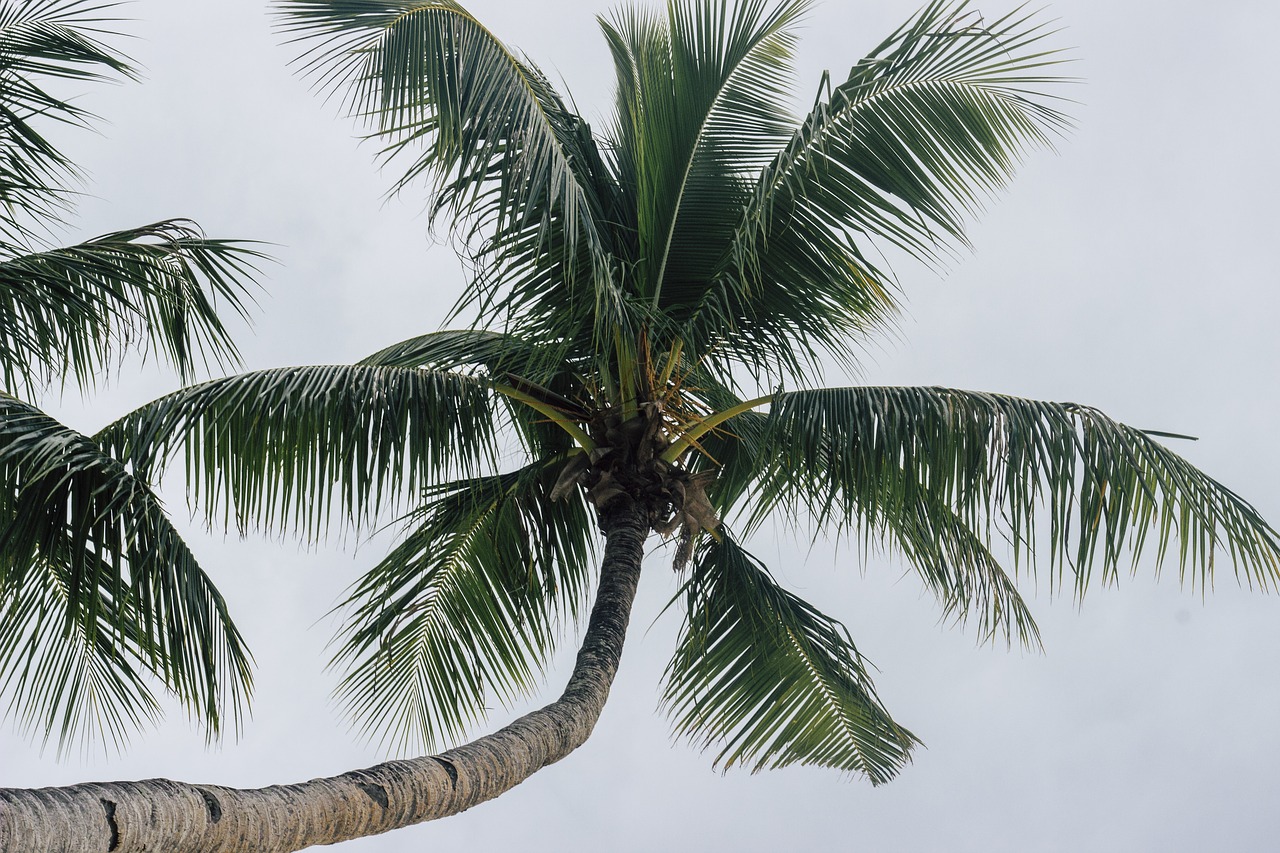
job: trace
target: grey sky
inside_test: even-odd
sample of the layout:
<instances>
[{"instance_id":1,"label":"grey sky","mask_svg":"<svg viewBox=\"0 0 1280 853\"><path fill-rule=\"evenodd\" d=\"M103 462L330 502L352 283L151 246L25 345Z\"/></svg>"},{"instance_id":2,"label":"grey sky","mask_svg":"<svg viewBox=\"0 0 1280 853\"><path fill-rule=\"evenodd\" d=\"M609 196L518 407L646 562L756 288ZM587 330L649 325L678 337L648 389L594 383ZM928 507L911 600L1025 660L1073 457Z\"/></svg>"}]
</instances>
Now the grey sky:
<instances>
[{"instance_id":1,"label":"grey sky","mask_svg":"<svg viewBox=\"0 0 1280 853\"><path fill-rule=\"evenodd\" d=\"M816 769L719 776L707 757L672 739L656 708L658 679L674 642L675 617L650 625L677 585L664 549L649 561L620 677L595 735L580 751L502 798L458 817L339 848L380 853L425 849L620 850L1200 851L1272 849L1280 831L1275 764L1280 752L1280 600L1239 590L1225 561L1212 596L1179 588L1174 564L1157 585L1149 565L1117 589L1094 588L1081 609L1041 588L1033 603L1045 637L1045 656L975 645L972 633L938 624L938 609L898 564L779 534L752 544L785 583L846 622L860 648L879 668L882 699L928 745L898 779L881 790ZM1155 3L1056 0L1049 11L1067 28L1058 41L1074 47L1078 130L1053 154L1038 154L972 233L975 249L944 278L918 267L898 267L910 304L898 337L870 354L861 380L873 384L936 384L1091 404L1132 425L1200 436L1174 448L1280 521L1276 324L1278 195L1275 40L1280 7L1269 2ZM131 53L147 70L146 82L91 91L84 102L109 120L100 136L77 135L68 147L93 176L73 237L180 214L197 219L211 235L275 242L256 330L242 336L248 367L348 361L438 325L462 278L448 246L429 242L418 196L383 203L385 185L351 127L292 74L261 2L134 2ZM124 757L60 763L7 731L0 735L0 785L28 786L159 776L245 787L300 780L374 763L384 757L345 730L327 700L334 677L322 671L331 622L319 621L341 591L387 544L377 539L356 551L203 535L191 527L193 547L226 595L259 661L257 703L242 740L211 751L176 712L160 730L138 735ZM613 3L484 0L467 4L495 33L565 80L582 111L599 126L609 113L611 65L593 18ZM823 67L837 76L917 8L917 0L828 1L813 12L801 49L800 103L810 101ZM85 404L44 403L86 431L175 386L160 370L125 367L120 382ZM184 516L182 490L175 480L169 507ZM547 697L559 692L564 667L548 676ZM991 18L1009 6L985 0L977 5Z\"/></svg>"}]
</instances>

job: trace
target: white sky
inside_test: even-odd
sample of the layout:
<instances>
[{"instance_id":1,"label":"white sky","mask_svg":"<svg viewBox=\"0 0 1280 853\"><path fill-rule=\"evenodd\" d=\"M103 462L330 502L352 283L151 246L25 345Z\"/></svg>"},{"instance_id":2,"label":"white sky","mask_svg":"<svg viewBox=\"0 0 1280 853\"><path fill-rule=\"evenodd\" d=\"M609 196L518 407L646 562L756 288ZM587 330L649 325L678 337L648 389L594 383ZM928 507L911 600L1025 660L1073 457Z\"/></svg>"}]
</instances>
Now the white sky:
<instances>
[{"instance_id":1,"label":"white sky","mask_svg":"<svg viewBox=\"0 0 1280 853\"><path fill-rule=\"evenodd\" d=\"M882 699L928 745L896 781L880 789L817 769L719 776L706 756L673 739L656 706L659 675L673 647L676 618L650 625L677 585L663 550L648 565L615 693L588 745L505 796L461 816L342 847L375 853L424 849L645 850L1179 851L1272 849L1280 830L1275 763L1280 754L1280 601L1239 590L1225 563L1212 596L1179 589L1174 568L1156 585L1148 569L1116 590L1094 589L1082 607L1036 595L1046 655L975 646L972 633L938 624L937 608L902 567L783 537L751 543L785 583L843 621L878 668ZM1275 165L1278 5L1258 0L1153 3L1058 0L1050 10L1068 28L1059 41L1078 47L1077 130L1054 154L1038 155L972 233L976 250L943 279L917 267L898 269L910 299L900 336L870 355L863 378L870 384L936 384L1091 404L1130 424L1200 436L1176 449L1279 520L1276 371L1279 358L1276 240L1280 169ZM92 91L84 103L110 120L99 135L79 134L67 146L93 179L70 240L175 215L194 217L210 235L275 242L256 330L242 335L248 368L349 361L436 326L462 281L448 247L429 243L418 197L383 203L389 176L376 174L370 148L293 74L260 2L134 2L131 53L147 70L146 82ZM258 656L257 702L243 739L210 751L177 713L159 730L138 735L126 756L60 763L7 731L0 735L0 785L33 786L156 776L240 786L296 781L375 763L384 757L346 732L327 699L335 677L322 671L332 623L320 620L344 587L387 546L378 540L356 552L193 533L191 540ZM485 0L468 4L494 32L564 79L587 117L600 126L609 108L611 66L593 18L612 3ZM813 13L802 48L801 100L810 100L823 67L837 77L916 8L917 0L828 1ZM88 431L176 385L150 366L81 404L46 400L49 409ZM544 698L559 694L564 668L550 675ZM184 515L181 488L168 492L175 515ZM978 5L992 18L1008 6L985 0Z\"/></svg>"}]
</instances>

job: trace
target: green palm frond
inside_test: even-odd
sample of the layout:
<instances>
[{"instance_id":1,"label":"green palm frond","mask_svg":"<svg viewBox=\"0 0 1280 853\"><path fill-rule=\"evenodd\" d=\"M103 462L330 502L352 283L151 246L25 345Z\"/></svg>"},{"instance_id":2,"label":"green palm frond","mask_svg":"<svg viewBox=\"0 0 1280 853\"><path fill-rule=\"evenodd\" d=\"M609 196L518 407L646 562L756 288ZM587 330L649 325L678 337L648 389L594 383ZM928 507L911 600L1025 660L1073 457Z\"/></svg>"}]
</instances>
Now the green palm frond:
<instances>
[{"instance_id":1,"label":"green palm frond","mask_svg":"<svg viewBox=\"0 0 1280 853\"><path fill-rule=\"evenodd\" d=\"M1247 502L1145 434L1083 406L948 389L858 387L776 394L769 414L766 443L781 449L763 470L753 500L757 519L772 508L811 513L818 523L870 535L942 536L958 520L988 543L997 527L1008 540L1016 561L1048 546L1053 584L1061 587L1063 571L1071 567L1076 595L1084 594L1096 562L1106 583L1116 579L1126 553L1135 565L1151 539L1155 540L1157 569L1175 542L1181 579L1208 586L1218 554L1229 553L1240 582L1268 589L1280 582L1280 537Z\"/></svg>"},{"instance_id":2,"label":"green palm frond","mask_svg":"<svg viewBox=\"0 0 1280 853\"><path fill-rule=\"evenodd\" d=\"M1009 178L1026 148L1046 145L1068 122L1038 89L1061 80L1045 70L1062 59L1042 42L1052 32L1033 15L1016 12L986 25L964 2L933 2L853 68L848 79L821 98L773 162L762 170L719 273L695 319L704 326L701 337L724 336L723 349L750 367L758 362L794 373L821 351L850 359L849 339L860 340L891 318L897 302L890 279L872 260L874 241L883 240L925 260L935 260L948 239L964 241L964 216L979 212L984 199Z\"/></svg>"},{"instance_id":3,"label":"green palm frond","mask_svg":"<svg viewBox=\"0 0 1280 853\"><path fill-rule=\"evenodd\" d=\"M814 190L826 199L847 213L832 220L851 224L855 230L887 238L913 252L930 252L938 237L936 230L963 240L963 217L979 212L984 197L1005 185L1028 147L1048 146L1070 123L1040 88L1063 81L1045 70L1064 61L1059 52L1042 44L1054 31L1034 13L1018 9L988 24L970 8L970 0L935 0L853 67L847 80L820 102L786 150L763 176L761 203L795 204L801 192L815 206Z\"/></svg>"},{"instance_id":4,"label":"green palm frond","mask_svg":"<svg viewBox=\"0 0 1280 853\"><path fill-rule=\"evenodd\" d=\"M941 603L945 617L962 624L975 617L979 636L985 640L1000 637L1037 649L1040 645L1038 626L1013 582L983 540L936 495L920 489L913 505L903 507L901 512L881 514L875 544L899 551ZM721 518L729 516L736 507L744 510L759 523L771 505L767 498L758 504L761 473L786 464L787 450L766 413L747 409L698 439L697 470L715 470L716 479L707 493ZM713 411L727 411L741 406L742 401L727 390L708 385L704 393Z\"/></svg>"},{"instance_id":5,"label":"green palm frond","mask_svg":"<svg viewBox=\"0 0 1280 853\"><path fill-rule=\"evenodd\" d=\"M492 374L525 365L534 358L537 347L514 335L479 329L462 329L458 330L444 330L419 336L391 345L361 360L360 364L400 367L422 367L440 370L449 370L466 367L484 367Z\"/></svg>"},{"instance_id":6,"label":"green palm frond","mask_svg":"<svg viewBox=\"0 0 1280 853\"><path fill-rule=\"evenodd\" d=\"M572 363L565 347L554 342L535 341L523 336L481 329L460 329L439 331L415 337L389 346L361 360L360 364L445 370L477 371L497 381L531 382L546 386L560 383L571 371ZM579 358L590 356L590 351L578 354Z\"/></svg>"},{"instance_id":7,"label":"green palm frond","mask_svg":"<svg viewBox=\"0 0 1280 853\"><path fill-rule=\"evenodd\" d=\"M587 594L592 524L582 497L552 502L550 494L562 464L540 462L511 473L448 483L427 491L425 504L406 520L411 528L405 539L357 583L344 605L348 615L333 666L348 673L337 690L351 719L372 736L376 734L396 750L435 749L441 741L459 737L472 724L484 718L490 697L506 703L529 692L554 647L562 622L576 618Z\"/></svg>"},{"instance_id":8,"label":"green palm frond","mask_svg":"<svg viewBox=\"0 0 1280 853\"><path fill-rule=\"evenodd\" d=\"M632 187L637 266L632 283L639 297L650 299L655 307L679 306L700 291L721 256L749 194L750 180L789 138L794 122L785 109L789 85L795 23L809 7L809 0L792 0L770 11L762 0L730 4L681 2L668 3L666 19L629 10L601 24L614 56L619 81L616 155L622 185Z\"/></svg>"},{"instance_id":9,"label":"green palm frond","mask_svg":"<svg viewBox=\"0 0 1280 853\"><path fill-rule=\"evenodd\" d=\"M104 235L78 245L25 254L20 247L0 245L9 257L0 261L0 376L8 389L33 388L72 375L83 388L95 382L96 375L109 370L122 350L140 343L163 358L189 378L200 364L230 365L238 361L237 351L218 311L246 316L256 262L264 256L242 243L206 238L191 221L170 220Z\"/></svg>"},{"instance_id":10,"label":"green palm frond","mask_svg":"<svg viewBox=\"0 0 1280 853\"><path fill-rule=\"evenodd\" d=\"M1015 640L1026 648L1041 649L1038 626L1014 582L991 552L989 544L937 496L927 492L920 492L913 506L904 506L902 512L882 517L890 545L895 545L939 601L945 617L962 624L975 617L979 639L993 641L1001 637L1011 645Z\"/></svg>"},{"instance_id":11,"label":"green palm frond","mask_svg":"<svg viewBox=\"0 0 1280 853\"><path fill-rule=\"evenodd\" d=\"M765 567L726 535L718 542L704 540L686 588L687 619L675 656L665 674L664 705L675 721L676 731L706 748L722 744L715 763L726 768L744 764L754 771L797 764L822 766L867 775L874 784L886 783L908 760L917 739L891 719L876 695L863 660L843 626L777 585Z\"/></svg>"},{"instance_id":12,"label":"green palm frond","mask_svg":"<svg viewBox=\"0 0 1280 853\"><path fill-rule=\"evenodd\" d=\"M390 346L362 360L362 364L461 371L488 378L496 388L503 388L510 396L503 395L509 416L532 458L544 458L568 451L573 445L570 433L556 424L556 420L580 423L588 419L587 402L577 368L582 365L564 361L565 347L554 344L536 344L525 337L483 330L444 330L416 337ZM517 398L539 404L540 411Z\"/></svg>"},{"instance_id":13,"label":"green palm frond","mask_svg":"<svg viewBox=\"0 0 1280 853\"><path fill-rule=\"evenodd\" d=\"M584 121L568 109L542 73L510 50L453 0L283 0L281 30L310 45L299 61L324 92L342 92L348 111L372 125L389 158L410 158L396 189L424 177L433 190L432 213L450 212L467 242L481 243L476 253L504 271L502 281L522 280L509 289L502 308L512 316L534 307L545 288L574 290L590 306L614 287L608 231L600 227L613 186ZM473 286L463 301L480 303L483 313L492 313L495 296L489 280ZM549 279L541 273L549 268L560 272Z\"/></svg>"},{"instance_id":14,"label":"green palm frond","mask_svg":"<svg viewBox=\"0 0 1280 853\"><path fill-rule=\"evenodd\" d=\"M501 412L486 381L458 373L389 367L335 365L270 369L199 384L156 400L108 426L96 437L111 454L143 472L157 471L182 447L190 492L211 521L227 528L293 529L306 538L315 538L333 522L349 523L359 529L383 509L456 471L492 470L496 454L497 415Z\"/></svg>"},{"instance_id":15,"label":"green palm frond","mask_svg":"<svg viewBox=\"0 0 1280 853\"><path fill-rule=\"evenodd\" d=\"M39 226L65 208L71 198L67 186L79 178L77 167L43 134L39 124L46 121L85 126L93 116L45 87L48 80L104 81L134 74L126 58L101 41L107 19L100 16L112 5L98 0L42 0L38 2L15 2L8 0L0 5L0 204L6 211L0 218L0 231L11 238L26 233L31 226Z\"/></svg>"},{"instance_id":16,"label":"green palm frond","mask_svg":"<svg viewBox=\"0 0 1280 853\"><path fill-rule=\"evenodd\" d=\"M91 696L94 685L59 681L66 678L109 678L111 690L130 690L127 656L133 656L164 684L206 726L210 737L219 736L228 707L237 726L252 685L248 653L221 597L165 515L159 501L146 484L88 438L65 427L28 404L0 394L0 562L0 591L15 597L5 604L7 644L27 655L31 665L18 672L10 660L7 679L17 678L18 697L28 697L24 716L56 715L65 735L83 723L74 715L93 710L92 702L74 700ZM128 717L149 713L149 692L119 708ZM62 624L45 624L32 634L33 618L51 609L64 613ZM44 630L64 632L62 638L42 636Z\"/></svg>"},{"instance_id":17,"label":"green palm frond","mask_svg":"<svg viewBox=\"0 0 1280 853\"><path fill-rule=\"evenodd\" d=\"M21 729L47 743L57 735L61 757L76 740L86 747L92 735L105 735L119 750L132 732L158 720L161 710L144 676L149 665L138 630L142 625L135 610L119 615L109 598L99 610L96 624L89 626L72 618L66 572L47 564L29 568L23 577L0 588L0 691L9 697L7 715L15 718Z\"/></svg>"},{"instance_id":18,"label":"green palm frond","mask_svg":"<svg viewBox=\"0 0 1280 853\"><path fill-rule=\"evenodd\" d=\"M201 366L234 364L238 356L219 311L245 315L260 253L243 243L206 238L189 220L169 220L104 235L72 247L48 248L48 236L71 206L79 170L45 133L56 124L88 126L94 116L57 92L69 82L97 82L133 76L127 60L102 40L114 34L111 2L101 0L0 0L0 687L9 697L8 714L46 742L58 731L60 753L73 741L102 734L120 746L130 731L155 718L160 710L147 680L155 677L216 739L229 713L237 729L251 688L250 659L223 601L165 515L141 473L104 454L99 445L4 392L36 392L73 380L83 391L111 371L122 352L135 346L168 362L187 379Z\"/></svg>"}]
</instances>

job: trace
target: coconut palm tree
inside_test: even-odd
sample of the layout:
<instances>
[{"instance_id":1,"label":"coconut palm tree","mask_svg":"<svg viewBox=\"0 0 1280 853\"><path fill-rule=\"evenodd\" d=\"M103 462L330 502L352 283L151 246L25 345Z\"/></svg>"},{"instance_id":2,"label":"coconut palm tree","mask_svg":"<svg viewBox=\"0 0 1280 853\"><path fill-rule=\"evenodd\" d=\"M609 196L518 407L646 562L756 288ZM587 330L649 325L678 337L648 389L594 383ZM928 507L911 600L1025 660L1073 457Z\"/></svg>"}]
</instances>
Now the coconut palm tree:
<instances>
[{"instance_id":1,"label":"coconut palm tree","mask_svg":"<svg viewBox=\"0 0 1280 853\"><path fill-rule=\"evenodd\" d=\"M797 119L784 109L796 27L809 2L669 3L665 11L627 10L602 23L619 79L613 124L594 133L540 71L450 0L281 0L282 28L302 46L301 68L369 126L402 191L426 185L434 217L451 225L473 273L449 328L391 345L355 365L272 369L191 386L128 415L94 437L100 452L147 480L182 455L192 490L210 518L230 528L290 529L312 538L337 525L364 531L407 495L401 535L386 557L352 586L334 663L345 673L338 692L352 718L393 748L431 750L468 732L492 702L526 695L568 624L590 612L570 681L560 699L462 747L299 784L251 790L158 781L5 792L0 850L93 849L295 850L454 814L499 795L584 743L599 716L617 668L647 540L669 539L685 622L663 688L675 729L731 767L825 766L885 783L902 768L918 741L880 703L864 660L841 623L780 585L746 543L769 517L901 552L950 616L975 622L980 635L1037 645L1037 629L1004 564L1031 564L1076 595L1145 556L1175 560L1190 583L1207 584L1217 555L1228 553L1241 580L1267 588L1280 579L1280 540L1253 508L1155 440L1088 407L941 388L818 387L824 365L854 368L861 344L892 322L899 292L877 251L899 252L936 264L964 240L964 220L1010 177L1023 150L1047 143L1067 125L1051 92L1060 59L1036 15L982 19L963 2L932 2L835 83L824 78L811 111Z\"/></svg>"}]
</instances>

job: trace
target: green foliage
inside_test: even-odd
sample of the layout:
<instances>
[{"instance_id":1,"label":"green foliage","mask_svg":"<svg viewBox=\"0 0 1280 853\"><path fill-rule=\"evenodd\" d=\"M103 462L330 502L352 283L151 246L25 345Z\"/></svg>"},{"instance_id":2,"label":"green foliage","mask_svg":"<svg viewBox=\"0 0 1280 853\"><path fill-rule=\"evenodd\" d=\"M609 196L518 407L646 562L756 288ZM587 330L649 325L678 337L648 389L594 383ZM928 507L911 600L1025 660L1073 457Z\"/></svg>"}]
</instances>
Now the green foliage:
<instances>
[{"instance_id":1,"label":"green foliage","mask_svg":"<svg viewBox=\"0 0 1280 853\"><path fill-rule=\"evenodd\" d=\"M146 484L181 452L192 498L219 527L296 530L309 539L342 524L362 532L403 499L416 501L391 552L351 588L333 665L344 674L338 694L355 725L397 750L457 738L484 715L491 697L506 702L529 691L589 587L594 500L626 490L645 501L654 530L677 533L693 562L679 602L687 617L663 695L677 731L716 753L721 767L816 764L886 782L908 761L916 738L890 718L844 625L782 588L718 521L736 516L748 534L770 515L903 556L951 619L976 622L979 636L1039 645L1035 623L1013 581L1046 553L1050 587L1083 591L1154 550L1155 567L1175 548L1182 579L1204 587L1224 552L1242 581L1268 589L1280 580L1280 537L1247 503L1144 434L1084 407L933 388L813 388L826 358L854 368L859 345L893 320L898 284L872 260L887 246L935 265L965 243L965 223L1008 180L1027 151L1048 146L1069 124L1053 91L1062 59L1039 15L1018 11L986 23L964 0L934 0L834 83L825 76L807 113L793 117L789 94L797 29L809 0L669 0L662 11L624 10L601 23L618 78L615 116L596 134L531 61L508 47L453 0L279 0L280 29L301 46L300 69L367 129L397 172L393 191L427 186L432 218L451 222L472 275L453 315L475 312L475 328L430 332L382 349L356 366L278 368L205 383L169 395L117 421L92 440L60 432L32 411L0 430L5 585L0 648L24 718L48 732L87 709L106 709L113 733L155 713L141 673L149 669L217 726L215 696L248 689L243 651L214 591L164 521ZM80 380L124 343L144 340L186 373L198 352L222 361L235 355L214 308L241 310L252 251L164 222L76 247L0 261L0 308L21 322L0 334L0 359L9 383L70 371ZM33 631L51 613L63 619L60 635ZM1001 566L998 540L1009 541L1014 571ZM23 162L45 163L35 142Z\"/></svg>"},{"instance_id":2,"label":"green foliage","mask_svg":"<svg viewBox=\"0 0 1280 853\"><path fill-rule=\"evenodd\" d=\"M0 688L8 697L7 714L27 731L47 742L57 736L60 752L101 732L119 746L131 729L157 716L159 707L149 684L159 682L216 739L230 720L237 728L252 686L249 655L220 595L165 515L143 472L15 396L73 382L85 391L113 368L126 350L138 348L170 363L186 379L201 366L233 364L238 356L219 312L246 313L259 253L244 243L207 238L191 221L175 219L124 229L67 248L48 245L46 236L61 224L75 196L67 187L81 177L73 164L45 134L60 125L87 126L93 116L52 91L67 84L104 81L133 75L128 62L102 40L114 35L109 3L87 0L0 1L0 395Z\"/></svg>"},{"instance_id":3,"label":"green foliage","mask_svg":"<svg viewBox=\"0 0 1280 853\"><path fill-rule=\"evenodd\" d=\"M1027 148L1044 145L1067 122L1040 88L1060 80L1045 73L1062 59L1040 42L1049 33L1030 15L1009 15L986 27L974 24L967 3L934 2L855 65L845 83L821 93L811 112L770 153L770 160L747 174L748 184L720 183L722 213L711 220L732 220L732 231L721 240L705 241L706 200L693 231L706 254L709 241L720 255L719 263L670 296L685 335L698 337L697 349L756 373L763 368L786 377L812 368L822 353L851 364L851 344L884 325L897 307L892 280L870 261L878 241L895 244L924 259L936 258L942 235L963 240L963 216L979 212L984 194L1002 185Z\"/></svg>"},{"instance_id":4,"label":"green foliage","mask_svg":"<svg viewBox=\"0 0 1280 853\"><path fill-rule=\"evenodd\" d=\"M242 244L205 238L193 223L177 220L161 222L101 236L79 245L30 253L18 246L0 244L0 251L9 256L0 262L0 376L6 388L32 390L73 377L83 391L108 372L123 351L140 345L160 355L188 379L201 366L234 364L239 358L218 312L220 308L247 317L246 281L253 273L252 262L262 256Z\"/></svg>"},{"instance_id":5,"label":"green foliage","mask_svg":"<svg viewBox=\"0 0 1280 853\"><path fill-rule=\"evenodd\" d=\"M99 433L96 439L116 457L153 476L181 448L191 496L211 520L228 529L295 530L308 539L318 537L331 523L336 502L342 522L359 529L403 492L413 493L453 472L490 466L496 455L497 410L487 384L460 373L361 365L275 368L202 383L165 396L125 416Z\"/></svg>"},{"instance_id":6,"label":"green foliage","mask_svg":"<svg viewBox=\"0 0 1280 853\"><path fill-rule=\"evenodd\" d=\"M65 427L28 404L0 394L0 570L0 683L14 695L9 709L28 727L48 738L57 730L64 746L91 722L100 722L118 744L128 726L155 714L156 704L139 673L150 670L207 728L210 738L218 736L228 704L237 725L252 683L247 652L222 598L165 515L159 500L146 485L89 439Z\"/></svg>"},{"instance_id":7,"label":"green foliage","mask_svg":"<svg viewBox=\"0 0 1280 853\"><path fill-rule=\"evenodd\" d=\"M716 762L726 768L748 764L756 771L798 764L823 766L867 775L874 785L888 781L908 759L916 738L892 720L877 698L864 662L844 626L778 585L764 566L725 534L719 541L704 541L685 586L686 620L674 657L667 670L664 700L679 732L705 748L720 744Z\"/></svg>"},{"instance_id":8,"label":"green foliage","mask_svg":"<svg viewBox=\"0 0 1280 853\"><path fill-rule=\"evenodd\" d=\"M7 212L0 219L0 230L8 239L38 231L65 211L69 199L68 184L80 177L77 168L44 134L43 125L49 122L85 126L94 117L70 101L54 94L47 86L52 81L100 82L134 74L126 58L101 40L107 20L99 16L109 7L95 0L39 0L35 2L10 2L0 8L0 113L4 142L0 149L0 202Z\"/></svg>"},{"instance_id":9,"label":"green foliage","mask_svg":"<svg viewBox=\"0 0 1280 853\"><path fill-rule=\"evenodd\" d=\"M84 389L128 347L144 342L189 378L203 358L220 365L234 363L237 353L215 309L219 306L244 315L247 302L247 283L259 254L241 244L205 238L193 222L169 220L100 236L78 246L47 247L41 238L69 209L75 195L67 188L81 177L75 166L45 135L44 126L87 126L94 116L48 89L48 81L99 82L134 73L125 57L101 41L113 20L103 17L110 5L91 0L50 0L15 2L0 4L0 206L0 380L6 390L35 392L44 385L73 378Z\"/></svg>"},{"instance_id":10,"label":"green foliage","mask_svg":"<svg viewBox=\"0 0 1280 853\"><path fill-rule=\"evenodd\" d=\"M482 273L460 304L473 303L485 312L522 317L526 323L554 321L546 315L548 291L557 291L558 308L578 320L614 300L613 264L604 223L610 207L601 159L585 123L568 109L541 71L501 43L460 5L450 0L343 0L284 0L278 4L284 33L309 44L298 63L325 93L340 93L345 110L371 128L387 159L409 162L395 186L398 191L420 179L432 186L432 216L448 213L457 232L473 246L474 259ZM490 283L503 280L506 294L498 297Z\"/></svg>"},{"instance_id":11,"label":"green foliage","mask_svg":"<svg viewBox=\"0 0 1280 853\"><path fill-rule=\"evenodd\" d=\"M281 0L282 30L304 44L301 68L373 133L388 160L402 164L395 191L425 181L435 214L451 216L474 275L455 311L475 310L476 329L430 333L381 350L365 363L465 378L501 396L518 445L516 471L429 485L400 545L352 591L337 664L349 672L340 692L356 722L398 744L459 734L482 714L489 693L507 699L525 690L555 639L552 616L572 612L557 584L579 590L590 513L557 511L547 492L595 483L594 498L627 482L654 499L655 529L678 531L695 555L683 598L687 619L664 694L678 730L704 746L719 745L723 767L820 764L886 781L907 761L916 739L889 718L844 627L777 585L713 518L739 514L749 532L771 514L902 555L955 621L975 620L979 636L1038 645L1037 627L1013 580L1047 550L1051 584L1084 592L1096 565L1105 582L1154 539L1156 564L1176 546L1182 577L1206 584L1219 551L1230 553L1241 580L1267 588L1278 580L1278 535L1248 504L1145 435L1083 407L929 388L761 391L810 381L827 357L853 368L858 345L893 319L898 285L871 260L887 245L935 265L965 243L965 222L1010 178L1026 151L1047 146L1070 125L1053 90L1062 58L1039 14L1018 11L987 22L963 0L933 1L834 83L825 76L808 114L793 118L788 99L797 29L809 0L669 1L662 10L627 8L600 22L617 73L616 114L595 135L531 62L507 47L453 0ZM479 411L439 418L483 435ZM1001 566L993 541L1011 541L1014 573ZM205 434L239 417L229 411L192 428ZM255 465L291 467L254 449ZM201 469L239 471L229 456ZM375 462L369 482L396 476ZM340 490L366 475L333 477ZM252 441L283 461L274 442Z\"/></svg>"},{"instance_id":12,"label":"green foliage","mask_svg":"<svg viewBox=\"0 0 1280 853\"><path fill-rule=\"evenodd\" d=\"M787 2L770 11L762 0L750 0L728 8L707 4L670 4L666 16L631 7L601 24L614 58L618 81L616 125L612 142L618 183L626 189L633 216L635 267L630 284L636 295L663 309L684 304L688 298L685 287L699 292L716 272L727 240L746 200L745 184L787 139L794 122L784 106L789 88L796 24L811 4L806 0Z\"/></svg>"},{"instance_id":13,"label":"green foliage","mask_svg":"<svg viewBox=\"0 0 1280 853\"><path fill-rule=\"evenodd\" d=\"M510 473L447 483L427 491L423 506L403 521L408 532L399 545L355 585L344 605L347 615L334 667L347 673L338 691L351 718L402 750L420 747L425 736L428 748L463 734L469 725L484 718L488 696L507 702L532 690L565 622L577 618L585 599L592 547L590 517L581 496L555 502L549 497L560 467L553 458Z\"/></svg>"},{"instance_id":14,"label":"green foliage","mask_svg":"<svg viewBox=\"0 0 1280 853\"><path fill-rule=\"evenodd\" d=\"M1047 521L1052 583L1061 584L1064 568L1072 569L1074 593L1082 596L1098 563L1103 582L1115 579L1124 555L1136 566L1152 533L1155 537L1157 568L1176 540L1180 578L1206 586L1218 549L1228 549L1240 580L1268 589L1280 582L1280 546L1275 533L1250 505L1139 430L1117 423L1089 407L938 388L885 388L863 387L804 391L775 395L763 442L779 451L761 475L755 499L756 518L779 506L794 514L802 506L822 526L899 536L911 557L926 564L962 566L988 560L982 552L965 553L975 530L990 540L992 522L1000 522L1015 557L1034 553L1038 542L1037 523ZM940 546L931 558L921 538ZM957 537L943 532L947 528L970 531Z\"/></svg>"}]
</instances>

